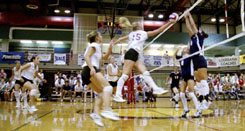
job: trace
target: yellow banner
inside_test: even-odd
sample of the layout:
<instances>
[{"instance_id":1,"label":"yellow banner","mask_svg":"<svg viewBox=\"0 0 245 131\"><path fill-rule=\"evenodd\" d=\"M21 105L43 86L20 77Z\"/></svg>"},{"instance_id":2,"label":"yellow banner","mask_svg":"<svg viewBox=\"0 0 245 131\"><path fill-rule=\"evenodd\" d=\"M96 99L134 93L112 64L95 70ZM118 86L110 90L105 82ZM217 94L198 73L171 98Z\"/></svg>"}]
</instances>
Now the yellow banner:
<instances>
[{"instance_id":1,"label":"yellow banner","mask_svg":"<svg viewBox=\"0 0 245 131\"><path fill-rule=\"evenodd\" d=\"M240 55L240 64L245 64L245 55Z\"/></svg>"}]
</instances>

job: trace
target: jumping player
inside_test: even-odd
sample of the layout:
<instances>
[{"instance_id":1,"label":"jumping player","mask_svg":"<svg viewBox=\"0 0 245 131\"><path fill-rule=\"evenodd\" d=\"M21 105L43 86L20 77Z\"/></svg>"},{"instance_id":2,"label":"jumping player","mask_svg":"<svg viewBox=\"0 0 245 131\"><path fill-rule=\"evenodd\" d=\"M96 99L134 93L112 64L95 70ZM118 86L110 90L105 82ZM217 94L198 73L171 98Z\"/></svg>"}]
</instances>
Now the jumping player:
<instances>
[{"instance_id":1,"label":"jumping player","mask_svg":"<svg viewBox=\"0 0 245 131\"><path fill-rule=\"evenodd\" d=\"M144 64L139 60L139 56L143 55L143 46L145 42L145 41L148 37L153 36L158 34L168 27L170 25L178 21L176 20L171 20L167 23L159 28L153 31L149 31L147 32L143 30L143 29L138 22L135 22L131 25L128 19L124 17L120 17L120 23L127 26L128 27L132 27L133 31L128 35L120 38L115 42L115 45L123 41L128 40L128 46L129 44L128 50L125 55L124 58L123 73L119 80L118 79L116 95L113 100L117 102L123 102L127 101L122 98L122 89L125 82L128 78L132 71L134 69L141 74L142 74L145 81L152 89L153 87L153 94L163 94L169 92L157 86L150 75L150 74Z\"/></svg>"},{"instance_id":2,"label":"jumping player","mask_svg":"<svg viewBox=\"0 0 245 131\"><path fill-rule=\"evenodd\" d=\"M204 57L204 52L202 52L198 54L193 56L192 58L194 66L194 70L195 70L194 74L196 79L196 85L198 89L199 87L199 100L201 104L200 108L208 108L209 104L208 101L209 87L207 81L207 63ZM187 9L187 12L185 18L186 24L189 34L189 35L191 38L190 50L190 54L192 54L199 51L204 49L204 39L207 38L208 38L208 34L207 34L202 30L198 30L193 19L191 15Z\"/></svg>"}]
</instances>

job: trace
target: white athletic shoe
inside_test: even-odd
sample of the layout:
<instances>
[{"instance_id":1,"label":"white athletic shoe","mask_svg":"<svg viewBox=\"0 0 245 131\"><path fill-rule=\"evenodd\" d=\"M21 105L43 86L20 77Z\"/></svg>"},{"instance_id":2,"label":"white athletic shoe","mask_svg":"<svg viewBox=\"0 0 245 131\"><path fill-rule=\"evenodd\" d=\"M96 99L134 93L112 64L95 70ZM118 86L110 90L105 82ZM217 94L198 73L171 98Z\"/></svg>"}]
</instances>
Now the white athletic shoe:
<instances>
[{"instance_id":1,"label":"white athletic shoe","mask_svg":"<svg viewBox=\"0 0 245 131\"><path fill-rule=\"evenodd\" d=\"M163 90L165 89L159 87L155 89L153 89L153 94L156 95L162 95L168 93L168 90Z\"/></svg>"},{"instance_id":2,"label":"white athletic shoe","mask_svg":"<svg viewBox=\"0 0 245 131\"><path fill-rule=\"evenodd\" d=\"M63 102L63 99L61 99L61 102Z\"/></svg>"},{"instance_id":3,"label":"white athletic shoe","mask_svg":"<svg viewBox=\"0 0 245 131\"><path fill-rule=\"evenodd\" d=\"M178 103L177 105L176 103L175 108L179 108L180 107Z\"/></svg>"},{"instance_id":4,"label":"white athletic shoe","mask_svg":"<svg viewBox=\"0 0 245 131\"><path fill-rule=\"evenodd\" d=\"M20 102L19 104L18 102L16 105L16 108L20 108L21 106Z\"/></svg>"},{"instance_id":5,"label":"white athletic shoe","mask_svg":"<svg viewBox=\"0 0 245 131\"><path fill-rule=\"evenodd\" d=\"M113 99L115 102L121 102L122 103L127 101L123 99L121 95L115 95Z\"/></svg>"},{"instance_id":6,"label":"white athletic shoe","mask_svg":"<svg viewBox=\"0 0 245 131\"><path fill-rule=\"evenodd\" d=\"M30 106L32 107L28 107L27 109L31 114L39 109L34 108L36 107L34 106Z\"/></svg>"},{"instance_id":7,"label":"white athletic shoe","mask_svg":"<svg viewBox=\"0 0 245 131\"><path fill-rule=\"evenodd\" d=\"M94 113L90 114L90 116L95 123L96 124L99 126L103 127L104 125L102 122L101 117L98 115Z\"/></svg>"},{"instance_id":8,"label":"white athletic shoe","mask_svg":"<svg viewBox=\"0 0 245 131\"><path fill-rule=\"evenodd\" d=\"M30 108L28 104L24 104L23 109L27 109Z\"/></svg>"},{"instance_id":9,"label":"white athletic shoe","mask_svg":"<svg viewBox=\"0 0 245 131\"><path fill-rule=\"evenodd\" d=\"M110 111L103 111L101 114L103 117L114 120L120 120L120 119L114 112Z\"/></svg>"},{"instance_id":10,"label":"white athletic shoe","mask_svg":"<svg viewBox=\"0 0 245 131\"><path fill-rule=\"evenodd\" d=\"M198 118L202 116L202 111L201 110L197 110L197 111L194 116L194 118Z\"/></svg>"}]
</instances>

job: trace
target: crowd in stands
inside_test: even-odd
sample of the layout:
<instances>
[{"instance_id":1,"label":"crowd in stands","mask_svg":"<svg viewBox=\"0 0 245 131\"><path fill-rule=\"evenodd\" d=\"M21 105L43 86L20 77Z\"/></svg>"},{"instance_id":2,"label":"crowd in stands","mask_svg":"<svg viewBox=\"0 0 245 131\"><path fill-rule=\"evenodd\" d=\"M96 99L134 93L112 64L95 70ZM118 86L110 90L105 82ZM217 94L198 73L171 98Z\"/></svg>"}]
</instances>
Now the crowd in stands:
<instances>
[{"instance_id":1,"label":"crowd in stands","mask_svg":"<svg viewBox=\"0 0 245 131\"><path fill-rule=\"evenodd\" d=\"M235 73L231 76L230 74L223 75L219 74L209 74L208 79L210 90L210 98L213 100L219 100L221 95L223 100L230 99L234 98L234 99L238 100L242 97L244 97L245 96L241 93L244 91L245 84L244 81L245 79L243 74L237 75L239 74Z\"/></svg>"}]
</instances>

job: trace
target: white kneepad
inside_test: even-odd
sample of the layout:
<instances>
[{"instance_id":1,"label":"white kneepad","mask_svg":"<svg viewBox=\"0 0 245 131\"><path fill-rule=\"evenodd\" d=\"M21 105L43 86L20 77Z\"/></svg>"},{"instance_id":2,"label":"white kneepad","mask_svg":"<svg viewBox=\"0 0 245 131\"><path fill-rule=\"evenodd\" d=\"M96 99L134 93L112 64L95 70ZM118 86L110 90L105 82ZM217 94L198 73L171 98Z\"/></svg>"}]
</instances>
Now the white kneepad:
<instances>
[{"instance_id":1,"label":"white kneepad","mask_svg":"<svg viewBox=\"0 0 245 131\"><path fill-rule=\"evenodd\" d=\"M113 88L112 86L106 86L105 88L104 86L103 92L110 92L108 93L112 94Z\"/></svg>"},{"instance_id":2,"label":"white kneepad","mask_svg":"<svg viewBox=\"0 0 245 131\"><path fill-rule=\"evenodd\" d=\"M124 74L121 76L124 81L125 81L130 77L128 75Z\"/></svg>"},{"instance_id":3,"label":"white kneepad","mask_svg":"<svg viewBox=\"0 0 245 131\"><path fill-rule=\"evenodd\" d=\"M38 90L36 89L32 89L30 92L30 96L35 96L36 98L40 97L40 94Z\"/></svg>"},{"instance_id":4,"label":"white kneepad","mask_svg":"<svg viewBox=\"0 0 245 131\"><path fill-rule=\"evenodd\" d=\"M174 86L173 91L176 95L177 94L179 93L179 90L175 87Z\"/></svg>"},{"instance_id":5,"label":"white kneepad","mask_svg":"<svg viewBox=\"0 0 245 131\"><path fill-rule=\"evenodd\" d=\"M143 74L144 78L146 76L150 76L150 73L147 71L146 70Z\"/></svg>"}]
</instances>

